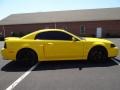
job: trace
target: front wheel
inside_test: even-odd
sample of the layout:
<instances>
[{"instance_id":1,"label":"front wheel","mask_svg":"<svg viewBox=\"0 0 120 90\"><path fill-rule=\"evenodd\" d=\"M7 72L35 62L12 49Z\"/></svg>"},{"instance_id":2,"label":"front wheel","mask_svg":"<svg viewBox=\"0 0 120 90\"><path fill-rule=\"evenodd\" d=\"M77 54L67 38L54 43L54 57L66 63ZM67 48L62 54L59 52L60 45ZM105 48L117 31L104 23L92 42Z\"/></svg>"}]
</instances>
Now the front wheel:
<instances>
[{"instance_id":1,"label":"front wheel","mask_svg":"<svg viewBox=\"0 0 120 90\"><path fill-rule=\"evenodd\" d=\"M99 62L103 62L107 61L108 58L106 50L102 48L98 47L97 48L93 48L90 52L88 58L89 61Z\"/></svg>"}]
</instances>

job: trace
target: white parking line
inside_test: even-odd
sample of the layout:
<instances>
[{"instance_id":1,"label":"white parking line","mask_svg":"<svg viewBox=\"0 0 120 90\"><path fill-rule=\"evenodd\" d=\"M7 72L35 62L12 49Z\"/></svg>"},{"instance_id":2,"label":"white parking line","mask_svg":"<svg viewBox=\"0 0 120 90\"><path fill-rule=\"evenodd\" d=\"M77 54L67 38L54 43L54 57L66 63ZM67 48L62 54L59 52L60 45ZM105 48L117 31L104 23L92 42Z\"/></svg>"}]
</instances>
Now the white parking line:
<instances>
[{"instance_id":1,"label":"white parking line","mask_svg":"<svg viewBox=\"0 0 120 90\"><path fill-rule=\"evenodd\" d=\"M120 62L114 59L112 59L116 64L120 65Z\"/></svg>"},{"instance_id":2,"label":"white parking line","mask_svg":"<svg viewBox=\"0 0 120 90\"><path fill-rule=\"evenodd\" d=\"M116 60L120 62L120 60L118 59Z\"/></svg>"},{"instance_id":3,"label":"white parking line","mask_svg":"<svg viewBox=\"0 0 120 90\"><path fill-rule=\"evenodd\" d=\"M15 88L15 86L19 84L26 76L30 74L32 70L33 70L37 67L38 63L33 66L20 77L7 88L4 90L11 90Z\"/></svg>"}]
</instances>

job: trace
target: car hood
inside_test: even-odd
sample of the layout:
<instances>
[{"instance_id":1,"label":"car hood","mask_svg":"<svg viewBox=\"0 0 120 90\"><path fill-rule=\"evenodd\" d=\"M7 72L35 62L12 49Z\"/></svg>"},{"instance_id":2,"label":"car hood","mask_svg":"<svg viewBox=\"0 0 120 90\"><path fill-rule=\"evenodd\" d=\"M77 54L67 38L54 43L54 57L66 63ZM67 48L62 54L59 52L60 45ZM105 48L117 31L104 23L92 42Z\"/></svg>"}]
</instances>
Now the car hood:
<instances>
[{"instance_id":1,"label":"car hood","mask_svg":"<svg viewBox=\"0 0 120 90\"><path fill-rule=\"evenodd\" d=\"M105 39L95 38L83 38L87 41L94 42L98 41L96 42L102 42L109 43L113 43L110 41Z\"/></svg>"}]
</instances>

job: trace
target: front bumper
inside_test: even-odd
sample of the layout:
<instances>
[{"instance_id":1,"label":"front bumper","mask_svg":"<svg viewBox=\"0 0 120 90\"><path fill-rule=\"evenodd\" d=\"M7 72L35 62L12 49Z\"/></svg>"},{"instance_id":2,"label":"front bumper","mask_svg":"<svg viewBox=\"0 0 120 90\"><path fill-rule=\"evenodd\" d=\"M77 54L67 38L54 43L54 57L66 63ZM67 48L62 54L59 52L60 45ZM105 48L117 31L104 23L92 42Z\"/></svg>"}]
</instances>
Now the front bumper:
<instances>
[{"instance_id":1,"label":"front bumper","mask_svg":"<svg viewBox=\"0 0 120 90\"><path fill-rule=\"evenodd\" d=\"M113 47L115 48L112 48L109 50L108 57L116 57L119 53L119 48L117 47Z\"/></svg>"}]
</instances>

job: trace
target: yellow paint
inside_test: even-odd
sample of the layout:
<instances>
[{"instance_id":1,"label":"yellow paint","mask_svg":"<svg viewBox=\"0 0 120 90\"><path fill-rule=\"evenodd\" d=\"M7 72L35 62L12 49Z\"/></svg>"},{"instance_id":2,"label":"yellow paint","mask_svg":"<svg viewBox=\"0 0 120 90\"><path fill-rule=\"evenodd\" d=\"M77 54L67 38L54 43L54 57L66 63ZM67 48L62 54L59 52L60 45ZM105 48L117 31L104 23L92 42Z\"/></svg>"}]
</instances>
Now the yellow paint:
<instances>
[{"instance_id":1,"label":"yellow paint","mask_svg":"<svg viewBox=\"0 0 120 90\"><path fill-rule=\"evenodd\" d=\"M64 30L56 29L43 29L45 30L40 30L27 35L21 38L9 37L5 39L5 41L7 48L2 48L1 53L4 59L12 60L16 60L16 58L17 52L23 48L29 48L33 50L37 53L39 61L45 61L62 60L80 60L82 59L87 60L88 55L90 50L94 47L98 45L105 47L108 52L108 57L118 56L118 48L116 47L112 48L109 46L113 43L112 42L104 39L92 38L80 38ZM57 31L66 33L72 36L74 38L70 41L62 40L34 40L35 36L39 33L46 32L49 31ZM74 40L77 39L77 41Z\"/></svg>"}]
</instances>

